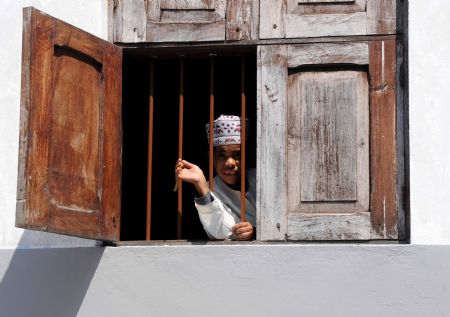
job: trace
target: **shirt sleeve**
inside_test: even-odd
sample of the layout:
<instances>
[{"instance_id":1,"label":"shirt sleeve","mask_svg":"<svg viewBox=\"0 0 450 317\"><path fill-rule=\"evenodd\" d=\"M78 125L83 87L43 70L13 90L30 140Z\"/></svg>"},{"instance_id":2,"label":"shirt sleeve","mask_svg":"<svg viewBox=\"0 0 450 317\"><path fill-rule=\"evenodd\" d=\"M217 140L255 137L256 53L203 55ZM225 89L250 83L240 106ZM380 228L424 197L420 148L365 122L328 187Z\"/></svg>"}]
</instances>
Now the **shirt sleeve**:
<instances>
[{"instance_id":1,"label":"shirt sleeve","mask_svg":"<svg viewBox=\"0 0 450 317\"><path fill-rule=\"evenodd\" d=\"M209 237L215 239L228 239L232 238L232 233L231 229L237 222L230 208L223 204L214 194L210 192L210 202L205 204L200 204L207 199L205 196L195 199L195 206L197 210L204 229ZM198 202L199 198L202 201Z\"/></svg>"},{"instance_id":2,"label":"shirt sleeve","mask_svg":"<svg viewBox=\"0 0 450 317\"><path fill-rule=\"evenodd\" d=\"M208 193L205 195L200 197L196 197L195 199L195 203L199 205L204 205L211 204L214 199L209 190Z\"/></svg>"}]
</instances>

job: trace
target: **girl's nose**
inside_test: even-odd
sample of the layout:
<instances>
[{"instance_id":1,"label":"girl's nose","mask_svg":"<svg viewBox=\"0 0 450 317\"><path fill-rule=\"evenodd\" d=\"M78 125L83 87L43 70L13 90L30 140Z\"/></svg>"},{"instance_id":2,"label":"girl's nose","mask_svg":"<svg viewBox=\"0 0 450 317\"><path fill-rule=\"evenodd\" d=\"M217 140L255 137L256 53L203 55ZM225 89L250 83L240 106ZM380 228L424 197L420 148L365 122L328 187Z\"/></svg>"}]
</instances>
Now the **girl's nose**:
<instances>
[{"instance_id":1,"label":"girl's nose","mask_svg":"<svg viewBox=\"0 0 450 317\"><path fill-rule=\"evenodd\" d=\"M231 157L229 157L226 161L226 163L225 161L226 166L230 167L234 167L237 163L236 160L235 160Z\"/></svg>"}]
</instances>

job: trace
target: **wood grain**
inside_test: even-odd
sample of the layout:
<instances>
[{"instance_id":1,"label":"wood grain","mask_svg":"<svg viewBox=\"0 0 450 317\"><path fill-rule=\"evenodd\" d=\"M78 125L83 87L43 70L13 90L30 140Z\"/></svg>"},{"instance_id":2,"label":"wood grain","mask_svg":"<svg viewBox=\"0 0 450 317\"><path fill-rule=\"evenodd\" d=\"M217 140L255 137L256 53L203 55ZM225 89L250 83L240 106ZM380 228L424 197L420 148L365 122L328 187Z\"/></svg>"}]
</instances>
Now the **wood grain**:
<instances>
[{"instance_id":1,"label":"wood grain","mask_svg":"<svg viewBox=\"0 0 450 317\"><path fill-rule=\"evenodd\" d=\"M178 42L201 41L221 41L225 40L225 20L214 21L216 22L192 23L159 23L149 22L147 26L147 41L152 42Z\"/></svg>"},{"instance_id":2,"label":"wood grain","mask_svg":"<svg viewBox=\"0 0 450 317\"><path fill-rule=\"evenodd\" d=\"M336 201L357 200L356 189L356 165L357 155L356 151L357 133L357 103L356 90L357 80L353 78L342 78L341 73L305 73L298 77L300 82L298 85L301 89L299 99L293 101L300 104L300 123L301 128L300 153L301 178L304 180L301 192L301 201ZM291 86L289 81L287 90L291 91Z\"/></svg>"},{"instance_id":3,"label":"wood grain","mask_svg":"<svg viewBox=\"0 0 450 317\"><path fill-rule=\"evenodd\" d=\"M257 132L257 144L264 145L257 148L257 196L261 197L259 207L258 239L263 241L272 240L284 240L287 228L286 209L286 151L285 147L286 135L285 117L286 113L286 92L287 72L286 45L273 46L259 46L258 51L258 98L260 102L257 112L259 128Z\"/></svg>"},{"instance_id":4,"label":"wood grain","mask_svg":"<svg viewBox=\"0 0 450 317\"><path fill-rule=\"evenodd\" d=\"M394 239L398 238L397 219L397 188L396 184L397 170L396 135L396 45L395 41L375 41L370 43L370 63L369 70L371 79L370 83L371 123L370 128L371 142L371 193L370 197L372 232L373 238Z\"/></svg>"},{"instance_id":5,"label":"wood grain","mask_svg":"<svg viewBox=\"0 0 450 317\"><path fill-rule=\"evenodd\" d=\"M163 10L214 10L216 0L159 0L160 4L160 8Z\"/></svg>"},{"instance_id":6,"label":"wood grain","mask_svg":"<svg viewBox=\"0 0 450 317\"><path fill-rule=\"evenodd\" d=\"M396 29L396 6L397 0L367 0L367 34L395 34L397 30Z\"/></svg>"},{"instance_id":7,"label":"wood grain","mask_svg":"<svg viewBox=\"0 0 450 317\"><path fill-rule=\"evenodd\" d=\"M321 3L353 3L356 1L354 0L296 0L296 1L299 5L302 4L309 4L316 3L314 4Z\"/></svg>"},{"instance_id":8,"label":"wood grain","mask_svg":"<svg viewBox=\"0 0 450 317\"><path fill-rule=\"evenodd\" d=\"M121 161L121 122L120 118L121 84L121 50L114 46L74 27L31 8L25 8L24 13L24 25L25 33L23 49L24 65L22 99L23 115L21 119L21 138L27 139L21 143L20 169L19 173L21 188L18 193L18 225L22 227L57 232L97 239L115 240L119 239L120 193ZM78 226L64 226L64 222L58 218L71 213L78 214ZM54 223L60 224L56 230Z\"/></svg>"},{"instance_id":9,"label":"wood grain","mask_svg":"<svg viewBox=\"0 0 450 317\"><path fill-rule=\"evenodd\" d=\"M343 64L364 65L368 65L369 61L369 47L367 42L345 42L341 43L322 43L299 45L288 45L287 49L288 59L288 67L294 68L307 65L330 64Z\"/></svg>"},{"instance_id":10,"label":"wood grain","mask_svg":"<svg viewBox=\"0 0 450 317\"><path fill-rule=\"evenodd\" d=\"M114 25L113 38L115 42L131 43L144 42L146 39L146 27L147 23L146 2L145 0L127 0L125 1L117 1L113 11Z\"/></svg>"},{"instance_id":11,"label":"wood grain","mask_svg":"<svg viewBox=\"0 0 450 317\"><path fill-rule=\"evenodd\" d=\"M338 215L348 215L352 217L356 214L364 213L364 219L368 218L367 209L370 214L370 223L368 227L360 223L362 232L356 226L349 226L348 239L397 239L397 200L396 125L396 96L395 92L396 78L396 40L387 40L351 43L327 43L287 45L287 63L285 69L292 67L284 85L288 92L288 105L293 93L297 99L307 99L307 93L291 91L292 85L296 86L292 78L299 72L328 72L328 80L334 80L333 72L340 73L339 69L326 69L331 65L345 65L346 70L353 65L368 65L368 80L361 81L366 83L359 91L357 99L365 100L363 109L370 111L370 116L366 114L366 118L370 118L370 126L368 119L356 121L365 123L365 135L371 138L361 141L357 136L358 149L362 144L366 157L370 154L370 159L356 160L364 163L355 169L359 172L364 170L370 174L370 187L368 186L369 174L364 175L366 192L361 196L364 201L364 209L350 209L355 207L347 208L342 201L334 202L330 201L322 207L305 202L299 206L298 199L303 194L300 187L289 187L292 179L297 180L307 173L306 168L302 171L297 167L298 173L295 177L296 169L288 164L292 159L289 153L291 148L299 148L298 140L305 136L300 119L287 107L287 121L288 172L287 231L287 239L346 239L342 235L346 222L340 222ZM307 228L316 228L312 236L308 236ZM362 68L354 70L364 77L365 72ZM348 48L354 46L360 52L354 55L354 50ZM290 125L290 119L300 123ZM340 53L339 47L334 44L344 45ZM322 66L315 71L312 65ZM357 220L347 220L351 223L358 224ZM367 151L368 140L370 141L370 152ZM296 107L301 107L300 102L294 102ZM327 222L331 215L335 221ZM343 57L346 49L349 57ZM367 98L370 102L370 108L367 107ZM265 216L261 208L261 219ZM260 83L261 91L265 87ZM328 228L323 226L329 222ZM360 189L359 183L355 188ZM315 216L307 219L308 215Z\"/></svg>"},{"instance_id":12,"label":"wood grain","mask_svg":"<svg viewBox=\"0 0 450 317\"><path fill-rule=\"evenodd\" d=\"M367 74L362 71L329 71L328 70L300 72L289 75L288 84L287 135L288 175L288 212L329 213L334 212L339 213L369 211L369 111Z\"/></svg>"},{"instance_id":13,"label":"wood grain","mask_svg":"<svg viewBox=\"0 0 450 317\"><path fill-rule=\"evenodd\" d=\"M323 1L314 3L309 3L301 2L297 0L287 0L287 4L288 6L287 10L290 14L307 15L330 14L345 14L359 12L365 12L367 0L344 1L340 2L333 1L327 2Z\"/></svg>"},{"instance_id":14,"label":"wood grain","mask_svg":"<svg viewBox=\"0 0 450 317\"><path fill-rule=\"evenodd\" d=\"M286 12L286 0L260 0L260 32L259 37L262 39L285 38L285 28L284 16Z\"/></svg>"},{"instance_id":15,"label":"wood grain","mask_svg":"<svg viewBox=\"0 0 450 317\"><path fill-rule=\"evenodd\" d=\"M347 35L366 35L366 12L355 12L357 13L343 14L309 15L300 16L288 13L284 17L286 38L307 37L332 36Z\"/></svg>"},{"instance_id":16,"label":"wood grain","mask_svg":"<svg viewBox=\"0 0 450 317\"><path fill-rule=\"evenodd\" d=\"M227 6L227 0L197 0L193 1L175 0L166 0L164 1L151 1L147 3L147 14L146 37L146 42L179 42L212 41L225 41L226 25L225 17Z\"/></svg>"},{"instance_id":17,"label":"wood grain","mask_svg":"<svg viewBox=\"0 0 450 317\"><path fill-rule=\"evenodd\" d=\"M252 15L253 5L255 1L251 0L227 0L227 12L226 17L227 21L226 30L226 38L228 41L247 40L252 39L252 34L255 32L252 32Z\"/></svg>"},{"instance_id":18,"label":"wood grain","mask_svg":"<svg viewBox=\"0 0 450 317\"><path fill-rule=\"evenodd\" d=\"M326 1L312 0L284 0L268 1L261 0L260 11L260 38L264 39L277 38L291 38L335 36L345 36L379 34L396 34L396 0L371 0L339 1L324 0Z\"/></svg>"},{"instance_id":19,"label":"wood grain","mask_svg":"<svg viewBox=\"0 0 450 317\"><path fill-rule=\"evenodd\" d=\"M319 240L323 241L334 240L368 240L371 238L370 231L370 212L361 212L363 213L319 215L309 214L304 214L290 213L288 217L288 225L287 240Z\"/></svg>"}]
</instances>

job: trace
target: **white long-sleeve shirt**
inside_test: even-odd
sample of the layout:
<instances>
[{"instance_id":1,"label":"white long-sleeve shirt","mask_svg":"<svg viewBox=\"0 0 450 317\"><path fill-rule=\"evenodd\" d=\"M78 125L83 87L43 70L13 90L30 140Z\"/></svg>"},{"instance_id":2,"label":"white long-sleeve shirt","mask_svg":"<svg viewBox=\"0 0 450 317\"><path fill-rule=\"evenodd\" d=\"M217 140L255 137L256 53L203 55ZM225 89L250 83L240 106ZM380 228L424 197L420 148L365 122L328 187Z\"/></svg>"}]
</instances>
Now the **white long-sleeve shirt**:
<instances>
[{"instance_id":1,"label":"white long-sleeve shirt","mask_svg":"<svg viewBox=\"0 0 450 317\"><path fill-rule=\"evenodd\" d=\"M210 238L217 239L229 239L233 238L231 229L235 224L240 222L240 209L241 195L239 190L235 190L226 185L218 175L214 179L214 190L208 195L195 199L195 206L199 214L200 219L206 232ZM255 227L256 225L256 169L249 169L246 174L249 187L246 193L246 221L250 223Z\"/></svg>"}]
</instances>

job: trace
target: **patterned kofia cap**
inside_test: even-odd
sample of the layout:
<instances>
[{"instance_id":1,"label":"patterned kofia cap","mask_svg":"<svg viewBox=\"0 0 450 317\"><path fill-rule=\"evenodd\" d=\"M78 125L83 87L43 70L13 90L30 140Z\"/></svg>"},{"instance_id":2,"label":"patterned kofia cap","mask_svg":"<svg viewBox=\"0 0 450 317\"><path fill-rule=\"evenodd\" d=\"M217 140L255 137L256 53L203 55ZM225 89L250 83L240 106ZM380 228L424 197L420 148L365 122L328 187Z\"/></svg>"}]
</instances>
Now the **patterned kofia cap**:
<instances>
[{"instance_id":1,"label":"patterned kofia cap","mask_svg":"<svg viewBox=\"0 0 450 317\"><path fill-rule=\"evenodd\" d=\"M226 145L241 144L241 119L239 116L231 115L221 115L214 121L213 126L214 135L213 140L213 146ZM209 144L209 122L206 126L206 131ZM246 119L246 140L248 137L248 119Z\"/></svg>"}]
</instances>

